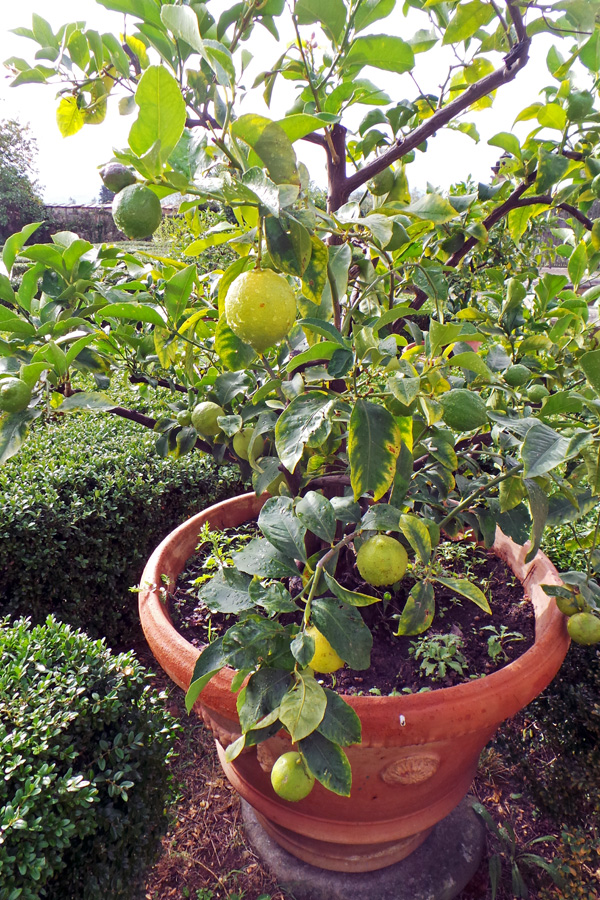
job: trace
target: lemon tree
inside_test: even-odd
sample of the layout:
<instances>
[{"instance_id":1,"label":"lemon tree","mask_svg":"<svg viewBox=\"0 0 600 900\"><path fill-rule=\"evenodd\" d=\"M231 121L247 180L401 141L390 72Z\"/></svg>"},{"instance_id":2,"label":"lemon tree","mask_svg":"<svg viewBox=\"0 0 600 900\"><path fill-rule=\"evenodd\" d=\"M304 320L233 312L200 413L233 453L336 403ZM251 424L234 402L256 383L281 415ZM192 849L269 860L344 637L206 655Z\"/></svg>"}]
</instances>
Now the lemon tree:
<instances>
[{"instance_id":1,"label":"lemon tree","mask_svg":"<svg viewBox=\"0 0 600 900\"><path fill-rule=\"evenodd\" d=\"M296 317L296 301L294 292L284 277L267 268L244 273L237 277L228 290L225 301L225 313L229 326L238 337L259 352L263 352L269 347L280 342L288 335Z\"/></svg>"},{"instance_id":2,"label":"lemon tree","mask_svg":"<svg viewBox=\"0 0 600 900\"><path fill-rule=\"evenodd\" d=\"M131 239L137 240L148 237L154 233L162 221L162 210L159 198L151 189L143 185L129 183L115 195L112 205L112 213L116 226Z\"/></svg>"}]
</instances>

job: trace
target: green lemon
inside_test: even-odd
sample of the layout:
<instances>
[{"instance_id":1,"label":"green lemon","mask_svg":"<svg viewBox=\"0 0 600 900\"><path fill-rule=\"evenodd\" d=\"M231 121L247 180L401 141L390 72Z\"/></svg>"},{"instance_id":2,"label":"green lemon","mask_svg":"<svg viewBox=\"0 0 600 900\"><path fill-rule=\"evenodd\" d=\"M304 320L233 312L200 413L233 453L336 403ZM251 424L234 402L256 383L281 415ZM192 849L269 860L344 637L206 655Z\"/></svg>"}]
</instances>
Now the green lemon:
<instances>
[{"instance_id":1,"label":"green lemon","mask_svg":"<svg viewBox=\"0 0 600 900\"><path fill-rule=\"evenodd\" d=\"M460 432L469 431L480 427L488 422L486 406L478 394L462 388L457 388L442 394L438 399L442 406L444 422L452 429Z\"/></svg>"},{"instance_id":2,"label":"green lemon","mask_svg":"<svg viewBox=\"0 0 600 900\"><path fill-rule=\"evenodd\" d=\"M328 674L334 672L343 667L344 662L321 632L314 626L309 626L306 630L306 634L313 638L315 643L314 653L308 665L317 673Z\"/></svg>"},{"instance_id":3,"label":"green lemon","mask_svg":"<svg viewBox=\"0 0 600 900\"><path fill-rule=\"evenodd\" d=\"M266 491L273 496L278 496L280 492L279 489L281 486L287 484L285 477L283 473L279 473L267 487Z\"/></svg>"},{"instance_id":4,"label":"green lemon","mask_svg":"<svg viewBox=\"0 0 600 900\"><path fill-rule=\"evenodd\" d=\"M549 396L549 392L545 385L539 384L535 384L528 388L527 392L527 396L530 401L535 403L539 403L543 401L543 399Z\"/></svg>"},{"instance_id":5,"label":"green lemon","mask_svg":"<svg viewBox=\"0 0 600 900\"><path fill-rule=\"evenodd\" d=\"M271 773L271 783L276 794L286 800L295 802L303 799L308 796L314 786L315 778L306 768L300 753L291 751L281 755L274 764Z\"/></svg>"},{"instance_id":6,"label":"green lemon","mask_svg":"<svg viewBox=\"0 0 600 900\"><path fill-rule=\"evenodd\" d=\"M202 401L195 406L191 415L191 423L198 433L205 437L213 437L219 433L221 429L216 420L225 414L221 406L211 401Z\"/></svg>"},{"instance_id":7,"label":"green lemon","mask_svg":"<svg viewBox=\"0 0 600 900\"><path fill-rule=\"evenodd\" d=\"M377 534L364 542L358 551L356 559L356 563L361 576L366 582L375 587L391 585L400 580L405 575L408 559L405 548L395 539L389 536Z\"/></svg>"},{"instance_id":8,"label":"green lemon","mask_svg":"<svg viewBox=\"0 0 600 900\"><path fill-rule=\"evenodd\" d=\"M152 190L140 184L132 184L125 187L114 197L112 205L112 215L117 227L131 239L142 239L148 237L154 233L160 224L162 217L162 210L159 198Z\"/></svg>"},{"instance_id":9,"label":"green lemon","mask_svg":"<svg viewBox=\"0 0 600 900\"><path fill-rule=\"evenodd\" d=\"M600 643L600 618L589 612L579 612L570 617L567 624L569 634L575 643L586 645L590 645Z\"/></svg>"},{"instance_id":10,"label":"green lemon","mask_svg":"<svg viewBox=\"0 0 600 900\"><path fill-rule=\"evenodd\" d=\"M531 371L525 366L521 364L516 364L508 367L504 374L505 381L512 387L518 387L524 385L531 379L532 375Z\"/></svg>"},{"instance_id":11,"label":"green lemon","mask_svg":"<svg viewBox=\"0 0 600 900\"><path fill-rule=\"evenodd\" d=\"M136 183L136 176L130 169L119 163L109 163L100 170L100 175L104 184L108 190L116 194L120 192L123 188Z\"/></svg>"},{"instance_id":12,"label":"green lemon","mask_svg":"<svg viewBox=\"0 0 600 900\"><path fill-rule=\"evenodd\" d=\"M369 190L373 195L378 196L384 195L390 192L394 184L394 171L389 167L377 174L366 183Z\"/></svg>"},{"instance_id":13,"label":"green lemon","mask_svg":"<svg viewBox=\"0 0 600 900\"><path fill-rule=\"evenodd\" d=\"M241 459L245 460L249 459L248 449L251 441L254 429L249 427L235 434L233 438L233 448L235 452ZM261 436L258 436L255 442L254 453L255 457L260 456L264 447L264 441Z\"/></svg>"},{"instance_id":14,"label":"green lemon","mask_svg":"<svg viewBox=\"0 0 600 900\"><path fill-rule=\"evenodd\" d=\"M191 425L192 422L190 410L183 410L177 413L177 420L178 424L185 427Z\"/></svg>"},{"instance_id":15,"label":"green lemon","mask_svg":"<svg viewBox=\"0 0 600 900\"><path fill-rule=\"evenodd\" d=\"M560 612L561 612L566 616L570 617L582 612L582 607L578 598L582 595L567 597L556 597L556 604Z\"/></svg>"},{"instance_id":16,"label":"green lemon","mask_svg":"<svg viewBox=\"0 0 600 900\"><path fill-rule=\"evenodd\" d=\"M230 328L239 338L261 353L269 347L283 340L289 332L296 318L296 301L294 292L284 277L270 270L255 270L241 274L235 279L230 287L225 300L225 315Z\"/></svg>"},{"instance_id":17,"label":"green lemon","mask_svg":"<svg viewBox=\"0 0 600 900\"><path fill-rule=\"evenodd\" d=\"M0 378L0 410L11 413L19 412L27 408L32 396L32 392L29 386L19 378L15 377Z\"/></svg>"}]
</instances>

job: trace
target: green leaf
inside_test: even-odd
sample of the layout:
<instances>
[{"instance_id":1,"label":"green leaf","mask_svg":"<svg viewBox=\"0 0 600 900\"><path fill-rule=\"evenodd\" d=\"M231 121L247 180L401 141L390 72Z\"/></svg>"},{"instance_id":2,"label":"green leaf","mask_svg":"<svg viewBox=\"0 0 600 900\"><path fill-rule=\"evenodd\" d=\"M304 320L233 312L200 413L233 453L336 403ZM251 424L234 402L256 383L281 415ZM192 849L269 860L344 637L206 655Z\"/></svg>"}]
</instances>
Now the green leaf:
<instances>
[{"instance_id":1,"label":"green leaf","mask_svg":"<svg viewBox=\"0 0 600 900\"><path fill-rule=\"evenodd\" d=\"M519 476L515 475L500 483L499 488L500 510L503 513L515 508L525 497L526 491L523 479Z\"/></svg>"},{"instance_id":2,"label":"green leaf","mask_svg":"<svg viewBox=\"0 0 600 900\"><path fill-rule=\"evenodd\" d=\"M319 392L307 392L296 397L284 411L278 419L275 431L276 449L282 464L288 469L293 472L304 451L304 447L311 437L328 421L336 401L331 399L330 395Z\"/></svg>"},{"instance_id":3,"label":"green leaf","mask_svg":"<svg viewBox=\"0 0 600 900\"><path fill-rule=\"evenodd\" d=\"M60 412L83 409L99 411L106 411L115 408L116 402L101 392L82 392L75 393L64 400L60 406Z\"/></svg>"},{"instance_id":4,"label":"green leaf","mask_svg":"<svg viewBox=\"0 0 600 900\"><path fill-rule=\"evenodd\" d=\"M413 203L403 209L406 214L424 220L430 221L436 225L442 225L457 217L458 213L447 199L436 193L428 193Z\"/></svg>"},{"instance_id":5,"label":"green leaf","mask_svg":"<svg viewBox=\"0 0 600 900\"><path fill-rule=\"evenodd\" d=\"M244 342L232 331L227 322L225 315L221 315L218 321L215 333L215 342L214 349L224 366L231 371L236 371L244 369L255 359L256 354L253 348Z\"/></svg>"},{"instance_id":6,"label":"green leaf","mask_svg":"<svg viewBox=\"0 0 600 900\"><path fill-rule=\"evenodd\" d=\"M431 319L429 333L429 349L428 354L429 358L433 358L438 355L441 348L454 343L458 340L463 330L461 324L451 323L443 324Z\"/></svg>"},{"instance_id":7,"label":"green leaf","mask_svg":"<svg viewBox=\"0 0 600 900\"><path fill-rule=\"evenodd\" d=\"M416 583L411 590L402 613L399 617L397 635L415 635L423 632L431 625L435 611L435 599L433 586L428 582L421 581Z\"/></svg>"},{"instance_id":8,"label":"green leaf","mask_svg":"<svg viewBox=\"0 0 600 900\"><path fill-rule=\"evenodd\" d=\"M186 119L186 106L178 83L164 66L150 66L143 74L138 84L135 98L139 108L139 114L130 131L129 138L129 145L135 154L141 157L160 140L159 157L162 163L166 162L182 135ZM163 7L163 9L176 9L176 7Z\"/></svg>"},{"instance_id":9,"label":"green leaf","mask_svg":"<svg viewBox=\"0 0 600 900\"><path fill-rule=\"evenodd\" d=\"M163 317L156 308L148 305L134 302L123 302L121 303L109 303L101 309L99 315L103 317L113 317L119 319L147 322L160 327L164 327L165 321Z\"/></svg>"},{"instance_id":10,"label":"green leaf","mask_svg":"<svg viewBox=\"0 0 600 900\"><path fill-rule=\"evenodd\" d=\"M565 461L569 444L569 440L544 424L540 423L531 427L528 431L521 449L521 458L524 464L523 477L531 479L547 473Z\"/></svg>"},{"instance_id":11,"label":"green leaf","mask_svg":"<svg viewBox=\"0 0 600 900\"><path fill-rule=\"evenodd\" d=\"M373 491L374 501L379 500L392 484L401 444L401 435L400 430L394 418L388 410L377 404L358 399L350 417L348 448L350 463L351 481L355 501L366 492Z\"/></svg>"},{"instance_id":12,"label":"green leaf","mask_svg":"<svg viewBox=\"0 0 600 900\"><path fill-rule=\"evenodd\" d=\"M270 497L262 508L258 520L258 526L268 540L282 553L291 558L306 562L307 558L304 540L306 532L306 528L300 519L294 515L292 498L287 497Z\"/></svg>"},{"instance_id":13,"label":"green leaf","mask_svg":"<svg viewBox=\"0 0 600 900\"><path fill-rule=\"evenodd\" d=\"M406 377L397 374L393 374L388 380L388 385L394 397L400 401L404 405L409 406L418 395L420 388L420 377L414 377L410 376Z\"/></svg>"},{"instance_id":14,"label":"green leaf","mask_svg":"<svg viewBox=\"0 0 600 900\"><path fill-rule=\"evenodd\" d=\"M281 120L278 123L284 131L292 143L313 132L326 127L325 126L336 123L339 117L326 113L321 113L316 115L303 114L292 114Z\"/></svg>"},{"instance_id":15,"label":"green leaf","mask_svg":"<svg viewBox=\"0 0 600 900\"><path fill-rule=\"evenodd\" d=\"M458 5L456 12L444 30L443 44L449 44L467 40L474 35L481 27L490 23L496 14L492 4L476 0Z\"/></svg>"},{"instance_id":16,"label":"green leaf","mask_svg":"<svg viewBox=\"0 0 600 900\"><path fill-rule=\"evenodd\" d=\"M544 490L543 490L534 479L525 478L524 483L528 494L530 507L533 523L531 537L531 547L525 558L526 563L531 562L536 555L539 549L549 510L549 500Z\"/></svg>"},{"instance_id":17,"label":"green leaf","mask_svg":"<svg viewBox=\"0 0 600 900\"><path fill-rule=\"evenodd\" d=\"M345 753L338 744L329 740L318 732L311 734L299 743L299 748L309 770L323 786L334 793L346 797L350 797L352 776L350 765Z\"/></svg>"},{"instance_id":18,"label":"green leaf","mask_svg":"<svg viewBox=\"0 0 600 900\"><path fill-rule=\"evenodd\" d=\"M281 582L275 582L264 586L258 579L253 579L250 583L248 591L251 599L255 605L259 606L264 609L269 615L277 613L297 612L297 607L289 593Z\"/></svg>"},{"instance_id":19,"label":"green leaf","mask_svg":"<svg viewBox=\"0 0 600 900\"><path fill-rule=\"evenodd\" d=\"M286 222L269 216L265 220L265 232L268 250L276 266L283 271L297 277L303 277L312 255L313 242L307 229L293 218L287 218Z\"/></svg>"},{"instance_id":20,"label":"green leaf","mask_svg":"<svg viewBox=\"0 0 600 900\"><path fill-rule=\"evenodd\" d=\"M401 511L397 508L391 505L382 503L378 503L369 507L362 519L361 526L363 530L390 531L400 531L400 525Z\"/></svg>"},{"instance_id":21,"label":"green leaf","mask_svg":"<svg viewBox=\"0 0 600 900\"><path fill-rule=\"evenodd\" d=\"M77 97L73 96L68 96L62 98L57 109L56 116L57 124L60 132L63 137L71 136L80 131L84 124L84 116L77 104Z\"/></svg>"},{"instance_id":22,"label":"green leaf","mask_svg":"<svg viewBox=\"0 0 600 900\"><path fill-rule=\"evenodd\" d=\"M21 412L4 415L0 420L0 464L4 463L10 458L18 452L26 438L32 423L41 413L42 409L27 409Z\"/></svg>"},{"instance_id":23,"label":"green leaf","mask_svg":"<svg viewBox=\"0 0 600 900\"><path fill-rule=\"evenodd\" d=\"M404 536L424 564L429 563L432 551L431 538L429 530L423 521L415 516L406 514L401 516L400 521L400 528Z\"/></svg>"},{"instance_id":24,"label":"green leaf","mask_svg":"<svg viewBox=\"0 0 600 900\"><path fill-rule=\"evenodd\" d=\"M296 506L296 514L306 528L318 537L330 544L334 541L337 523L334 509L330 501L321 494L314 491L308 491Z\"/></svg>"},{"instance_id":25,"label":"green leaf","mask_svg":"<svg viewBox=\"0 0 600 900\"><path fill-rule=\"evenodd\" d=\"M252 608L254 604L249 595L248 591L251 580L249 576L230 567L222 569L200 588L198 592L198 599L206 605L211 611L226 614L237 614L244 610Z\"/></svg>"},{"instance_id":26,"label":"green leaf","mask_svg":"<svg viewBox=\"0 0 600 900\"><path fill-rule=\"evenodd\" d=\"M222 669L227 663L223 651L222 646L223 638L218 638L203 649L195 664L189 688L186 694L185 701L187 713L189 713L202 690L214 675Z\"/></svg>"},{"instance_id":27,"label":"green leaf","mask_svg":"<svg viewBox=\"0 0 600 900\"><path fill-rule=\"evenodd\" d=\"M583 354L579 361L579 365L596 394L600 397L600 350L592 350Z\"/></svg>"},{"instance_id":28,"label":"green leaf","mask_svg":"<svg viewBox=\"0 0 600 900\"><path fill-rule=\"evenodd\" d=\"M314 303L319 304L321 300L321 296L327 282L328 275L327 270L329 258L329 254L327 246L315 235L311 235L312 250L309 261L302 274L302 286L305 296Z\"/></svg>"},{"instance_id":29,"label":"green leaf","mask_svg":"<svg viewBox=\"0 0 600 900\"><path fill-rule=\"evenodd\" d=\"M468 580L463 578L444 577L436 576L435 580L456 593L469 599L485 612L491 614L492 610L487 599L482 591Z\"/></svg>"},{"instance_id":30,"label":"green leaf","mask_svg":"<svg viewBox=\"0 0 600 900\"><path fill-rule=\"evenodd\" d=\"M251 675L243 691L238 698L238 713L242 730L245 733L250 730L266 716L279 707L282 699L290 687L291 676L288 671L271 668L262 668ZM244 698L241 704L239 698Z\"/></svg>"},{"instance_id":31,"label":"green leaf","mask_svg":"<svg viewBox=\"0 0 600 900\"><path fill-rule=\"evenodd\" d=\"M489 380L493 380L493 374L485 362L478 354L473 351L467 351L453 355L448 361L450 365L466 369Z\"/></svg>"},{"instance_id":32,"label":"green leaf","mask_svg":"<svg viewBox=\"0 0 600 900\"><path fill-rule=\"evenodd\" d=\"M359 607L364 607L372 605L380 600L380 598L359 592L351 591L341 586L327 571L323 571L323 576L327 585L334 595L340 600L352 606Z\"/></svg>"},{"instance_id":33,"label":"green leaf","mask_svg":"<svg viewBox=\"0 0 600 900\"><path fill-rule=\"evenodd\" d=\"M318 727L318 732L331 741L343 746L361 743L361 722L354 710L335 691L325 688L327 706L323 719Z\"/></svg>"},{"instance_id":34,"label":"green leaf","mask_svg":"<svg viewBox=\"0 0 600 900\"><path fill-rule=\"evenodd\" d=\"M294 11L298 19L298 24L305 25L320 22L336 44L339 44L345 28L347 11L343 0L328 0L324 2L320 0L296 0Z\"/></svg>"},{"instance_id":35,"label":"green leaf","mask_svg":"<svg viewBox=\"0 0 600 900\"><path fill-rule=\"evenodd\" d=\"M370 667L370 656L373 640L370 630L365 624L359 611L355 608L332 598L326 598L319 597L313 599L311 610L311 620L326 638L337 653L352 669L364 670Z\"/></svg>"},{"instance_id":36,"label":"green leaf","mask_svg":"<svg viewBox=\"0 0 600 900\"><path fill-rule=\"evenodd\" d=\"M510 153L518 159L521 159L522 154L519 141L516 136L511 133L502 132L495 135L487 141L488 145L499 147Z\"/></svg>"},{"instance_id":37,"label":"green leaf","mask_svg":"<svg viewBox=\"0 0 600 900\"><path fill-rule=\"evenodd\" d=\"M10 275L15 260L19 252L23 247L31 235L39 228L42 223L33 223L25 226L22 230L11 235L5 242L2 253L2 259L7 271Z\"/></svg>"},{"instance_id":38,"label":"green leaf","mask_svg":"<svg viewBox=\"0 0 600 900\"><path fill-rule=\"evenodd\" d=\"M263 162L272 180L277 184L290 184L299 185L300 181L297 169L295 153L291 142L281 125L262 116L255 114L244 114L232 124L232 134L249 145Z\"/></svg>"},{"instance_id":39,"label":"green leaf","mask_svg":"<svg viewBox=\"0 0 600 900\"><path fill-rule=\"evenodd\" d=\"M579 58L585 67L591 72L596 73L600 68L600 31L596 29L588 40L581 48L579 52Z\"/></svg>"},{"instance_id":40,"label":"green leaf","mask_svg":"<svg viewBox=\"0 0 600 900\"><path fill-rule=\"evenodd\" d=\"M586 245L581 240L570 257L568 264L568 272L575 290L577 289L587 269L588 261Z\"/></svg>"},{"instance_id":41,"label":"green leaf","mask_svg":"<svg viewBox=\"0 0 600 900\"><path fill-rule=\"evenodd\" d=\"M107 9L127 14L159 27L161 26L160 9L160 4L155 0L96 0L99 4Z\"/></svg>"},{"instance_id":42,"label":"green leaf","mask_svg":"<svg viewBox=\"0 0 600 900\"><path fill-rule=\"evenodd\" d=\"M542 146L540 146L538 156L538 167L536 181L534 187L534 192L541 194L545 193L555 184L560 181L567 171L569 167L570 163L568 159L564 157L547 150Z\"/></svg>"},{"instance_id":43,"label":"green leaf","mask_svg":"<svg viewBox=\"0 0 600 900\"><path fill-rule=\"evenodd\" d=\"M165 289L164 299L167 310L172 320L176 323L184 311L186 307L195 283L196 273L196 269L195 265L189 265L172 276L167 282Z\"/></svg>"},{"instance_id":44,"label":"green leaf","mask_svg":"<svg viewBox=\"0 0 600 900\"><path fill-rule=\"evenodd\" d=\"M322 721L327 704L327 700L324 690L317 682L312 674L306 670L295 673L295 683L291 690L288 690L281 700L279 719L288 730L293 742L301 741L314 731Z\"/></svg>"},{"instance_id":45,"label":"green leaf","mask_svg":"<svg viewBox=\"0 0 600 900\"><path fill-rule=\"evenodd\" d=\"M537 118L541 126L557 130L562 132L567 122L567 115L565 110L557 103L548 103L540 108L537 115Z\"/></svg>"},{"instance_id":46,"label":"green leaf","mask_svg":"<svg viewBox=\"0 0 600 900\"><path fill-rule=\"evenodd\" d=\"M374 22L390 15L396 4L396 0L362 0L362 4L355 6L355 13L354 24L357 32L362 30Z\"/></svg>"},{"instance_id":47,"label":"green leaf","mask_svg":"<svg viewBox=\"0 0 600 900\"><path fill-rule=\"evenodd\" d=\"M263 578L277 578L298 575L298 570L293 559L277 550L268 540L260 539L253 539L244 549L234 554L232 558L233 563L240 571Z\"/></svg>"},{"instance_id":48,"label":"green leaf","mask_svg":"<svg viewBox=\"0 0 600 900\"><path fill-rule=\"evenodd\" d=\"M415 66L414 52L410 45L398 37L381 34L356 38L352 43L343 63L345 69L352 69L354 73L366 66L371 66L381 69L398 73L403 73L411 70Z\"/></svg>"}]
</instances>

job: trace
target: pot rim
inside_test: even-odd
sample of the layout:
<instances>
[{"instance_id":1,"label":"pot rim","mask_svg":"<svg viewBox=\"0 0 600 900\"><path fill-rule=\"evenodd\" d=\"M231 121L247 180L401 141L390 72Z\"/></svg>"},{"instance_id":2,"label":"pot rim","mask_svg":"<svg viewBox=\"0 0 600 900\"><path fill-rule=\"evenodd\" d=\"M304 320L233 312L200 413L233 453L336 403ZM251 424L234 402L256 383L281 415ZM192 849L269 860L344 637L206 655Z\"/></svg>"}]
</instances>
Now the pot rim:
<instances>
[{"instance_id":1,"label":"pot rim","mask_svg":"<svg viewBox=\"0 0 600 900\"><path fill-rule=\"evenodd\" d=\"M559 670L570 643L565 618L558 609L554 600L542 591L540 584L562 584L558 572L545 554L539 552L531 563L524 563L530 542L520 547L498 529L492 550L506 562L523 585L525 594L533 603L536 620L534 644L517 659L494 673L457 685L420 693L396 696L343 695L363 721L363 737L376 741L379 729L390 730L390 719L396 719L398 729L412 723L414 715L424 713L435 722L438 717L440 740L446 733L450 706L460 733L470 732L487 720L492 732L500 721L513 715L542 691ZM216 527L238 524L256 517L269 495L249 493L212 505L189 519L169 534L158 546L150 557L142 575L139 602L140 619L148 642L157 660L170 677L181 687L187 691L200 650L187 641L173 626L164 600L163 576L168 575L168 590L172 587L195 548L200 527L208 520ZM237 719L235 696L230 689L235 670L226 667L213 677L201 693L198 704L217 709L228 718ZM367 713L371 722L366 736L364 717ZM236 517L236 522L226 523L231 514ZM478 723L473 723L475 706Z\"/></svg>"}]
</instances>

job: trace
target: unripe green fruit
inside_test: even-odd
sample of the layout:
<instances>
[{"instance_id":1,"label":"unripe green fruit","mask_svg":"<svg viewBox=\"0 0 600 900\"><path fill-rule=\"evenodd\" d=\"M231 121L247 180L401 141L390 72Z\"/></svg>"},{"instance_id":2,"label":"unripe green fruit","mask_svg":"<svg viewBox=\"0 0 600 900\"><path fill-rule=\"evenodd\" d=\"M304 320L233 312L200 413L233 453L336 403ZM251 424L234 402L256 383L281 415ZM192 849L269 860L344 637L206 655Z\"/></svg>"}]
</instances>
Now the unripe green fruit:
<instances>
[{"instance_id":1,"label":"unripe green fruit","mask_svg":"<svg viewBox=\"0 0 600 900\"><path fill-rule=\"evenodd\" d=\"M572 595L570 598L562 597L556 597L556 604L560 612L569 617L582 612L583 610L577 597Z\"/></svg>"},{"instance_id":2,"label":"unripe green fruit","mask_svg":"<svg viewBox=\"0 0 600 900\"><path fill-rule=\"evenodd\" d=\"M177 413L177 420L178 424L185 427L191 425L192 419L191 414L189 410L183 410Z\"/></svg>"},{"instance_id":3,"label":"unripe green fruit","mask_svg":"<svg viewBox=\"0 0 600 900\"><path fill-rule=\"evenodd\" d=\"M600 643L600 618L589 612L580 612L570 617L567 624L569 634L574 642L584 645L590 645Z\"/></svg>"},{"instance_id":4,"label":"unripe green fruit","mask_svg":"<svg viewBox=\"0 0 600 900\"><path fill-rule=\"evenodd\" d=\"M531 379L532 375L531 371L525 366L521 364L516 364L508 367L504 374L505 381L512 387L516 387L524 385Z\"/></svg>"},{"instance_id":5,"label":"unripe green fruit","mask_svg":"<svg viewBox=\"0 0 600 900\"><path fill-rule=\"evenodd\" d=\"M136 183L136 177L130 169L119 163L109 163L100 170L100 175L106 188L115 194L119 193L123 188Z\"/></svg>"},{"instance_id":6,"label":"unripe green fruit","mask_svg":"<svg viewBox=\"0 0 600 900\"><path fill-rule=\"evenodd\" d=\"M379 173L367 182L367 186L370 192L377 197L389 193L394 184L394 173L392 169L388 167L388 168Z\"/></svg>"},{"instance_id":7,"label":"unripe green fruit","mask_svg":"<svg viewBox=\"0 0 600 900\"><path fill-rule=\"evenodd\" d=\"M389 536L377 534L364 542L358 551L356 559L356 563L361 576L368 584L377 587L390 585L400 580L405 575L408 559L405 548L395 539Z\"/></svg>"},{"instance_id":8,"label":"unripe green fruit","mask_svg":"<svg viewBox=\"0 0 600 900\"><path fill-rule=\"evenodd\" d=\"M527 392L527 396L530 401L536 403L540 403L545 398L549 395L549 391L544 385L540 384L535 384L528 388Z\"/></svg>"},{"instance_id":9,"label":"unripe green fruit","mask_svg":"<svg viewBox=\"0 0 600 900\"><path fill-rule=\"evenodd\" d=\"M217 422L217 418L225 414L223 409L217 404L211 401L202 401L195 406L191 415L191 423L201 436L212 437L218 434L222 430Z\"/></svg>"},{"instance_id":10,"label":"unripe green fruit","mask_svg":"<svg viewBox=\"0 0 600 900\"><path fill-rule=\"evenodd\" d=\"M274 764L271 773L271 784L276 794L286 800L294 802L304 799L312 790L315 780L314 776L306 768L299 752L291 751L281 755Z\"/></svg>"},{"instance_id":11,"label":"unripe green fruit","mask_svg":"<svg viewBox=\"0 0 600 900\"><path fill-rule=\"evenodd\" d=\"M488 420L486 406L478 394L462 388L456 388L443 394L438 398L443 410L443 418L448 427L458 432L469 431L486 424Z\"/></svg>"},{"instance_id":12,"label":"unripe green fruit","mask_svg":"<svg viewBox=\"0 0 600 900\"><path fill-rule=\"evenodd\" d=\"M159 198L152 190L140 184L132 184L125 187L114 197L112 205L112 215L117 227L131 239L138 240L148 237L153 234L161 223L162 215L162 210Z\"/></svg>"},{"instance_id":13,"label":"unripe green fruit","mask_svg":"<svg viewBox=\"0 0 600 900\"><path fill-rule=\"evenodd\" d=\"M313 638L315 643L314 653L308 665L316 672L322 674L329 674L334 672L343 667L344 663L343 659L338 655L324 635L314 626L309 626L306 630L306 634Z\"/></svg>"},{"instance_id":14,"label":"unripe green fruit","mask_svg":"<svg viewBox=\"0 0 600 900\"><path fill-rule=\"evenodd\" d=\"M279 496L279 488L286 483L285 477L283 473L279 473L271 483L267 486L266 491L273 496Z\"/></svg>"},{"instance_id":15,"label":"unripe green fruit","mask_svg":"<svg viewBox=\"0 0 600 900\"><path fill-rule=\"evenodd\" d=\"M236 433L233 438L233 448L238 457L244 460L249 460L249 455L248 450L253 433L253 428L246 428L241 431ZM264 447L264 441L261 436L258 436L255 442L254 457L260 456Z\"/></svg>"},{"instance_id":16,"label":"unripe green fruit","mask_svg":"<svg viewBox=\"0 0 600 900\"><path fill-rule=\"evenodd\" d=\"M14 413L22 411L27 408L32 396L32 390L26 383L19 378L14 377L0 378L0 410L5 412Z\"/></svg>"}]
</instances>

